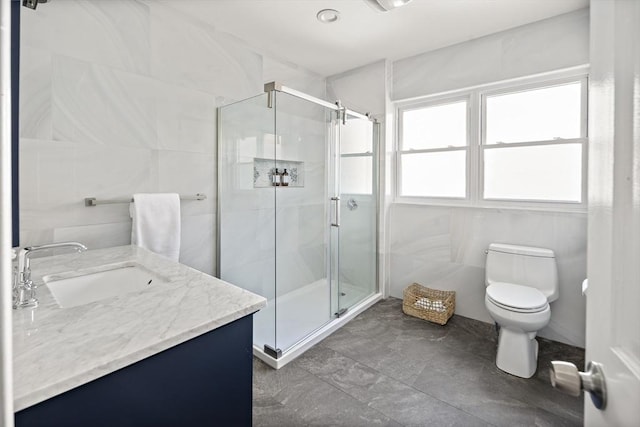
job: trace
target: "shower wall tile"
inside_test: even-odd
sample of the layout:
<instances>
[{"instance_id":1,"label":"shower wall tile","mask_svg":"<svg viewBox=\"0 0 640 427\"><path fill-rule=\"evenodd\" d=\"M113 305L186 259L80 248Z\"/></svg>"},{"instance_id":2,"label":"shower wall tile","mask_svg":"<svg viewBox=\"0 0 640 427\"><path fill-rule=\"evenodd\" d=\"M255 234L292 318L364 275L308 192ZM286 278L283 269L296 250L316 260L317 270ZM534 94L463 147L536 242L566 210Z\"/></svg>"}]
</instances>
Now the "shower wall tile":
<instances>
[{"instance_id":1,"label":"shower wall tile","mask_svg":"<svg viewBox=\"0 0 640 427\"><path fill-rule=\"evenodd\" d=\"M51 80L52 66L52 55L48 51L28 46L22 48L20 54L20 134L22 138L47 139L52 139L52 84Z\"/></svg>"},{"instance_id":2,"label":"shower wall tile","mask_svg":"<svg viewBox=\"0 0 640 427\"><path fill-rule=\"evenodd\" d=\"M152 75L161 80L177 83L183 86L236 100L253 96L263 91L262 72L262 59L260 55L247 49L243 44L232 36L215 30L193 19L181 16L176 20L177 15L172 9L160 5L151 8L151 28L150 32Z\"/></svg>"},{"instance_id":3,"label":"shower wall tile","mask_svg":"<svg viewBox=\"0 0 640 427\"><path fill-rule=\"evenodd\" d=\"M224 263L222 265L222 275L225 281L234 284L271 300L275 297L276 290L275 279L275 259L272 257L252 261L248 261L240 265L231 266ZM259 312L265 314L264 309ZM273 316L267 316L272 320Z\"/></svg>"},{"instance_id":4,"label":"shower wall tile","mask_svg":"<svg viewBox=\"0 0 640 427\"><path fill-rule=\"evenodd\" d=\"M274 209L264 208L265 209L236 211L231 213L224 210L220 213L224 224L220 233L221 245L224 249L221 253L222 265L225 269L233 269L240 268L247 263L268 258L272 259L275 255L275 232L274 228L275 218Z\"/></svg>"},{"instance_id":5,"label":"shower wall tile","mask_svg":"<svg viewBox=\"0 0 640 427\"><path fill-rule=\"evenodd\" d=\"M325 256L320 256L314 259L305 256L305 251L298 250L290 248L284 248L283 250L279 250L276 259L276 292L278 296L285 295L312 283L326 276L325 265ZM316 271L322 271L323 274L317 275Z\"/></svg>"},{"instance_id":6,"label":"shower wall tile","mask_svg":"<svg viewBox=\"0 0 640 427\"><path fill-rule=\"evenodd\" d=\"M369 289L375 286L375 265L376 221L376 203L370 195L343 195L341 202L340 251L341 263L340 268L343 280L362 289ZM354 199L359 206L353 210L349 209L348 204L349 199Z\"/></svg>"}]
</instances>

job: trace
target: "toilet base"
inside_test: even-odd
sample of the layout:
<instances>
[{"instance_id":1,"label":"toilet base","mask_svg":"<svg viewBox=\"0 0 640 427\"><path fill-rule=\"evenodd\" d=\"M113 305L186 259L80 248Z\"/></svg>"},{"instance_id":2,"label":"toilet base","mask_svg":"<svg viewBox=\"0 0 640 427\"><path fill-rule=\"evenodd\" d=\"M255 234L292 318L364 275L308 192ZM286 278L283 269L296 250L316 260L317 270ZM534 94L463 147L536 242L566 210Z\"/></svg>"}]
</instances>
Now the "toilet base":
<instances>
[{"instance_id":1,"label":"toilet base","mask_svg":"<svg viewBox=\"0 0 640 427\"><path fill-rule=\"evenodd\" d=\"M536 332L513 331L504 326L500 328L496 361L496 366L501 370L510 374L523 378L530 378L535 374L537 367L538 343L535 338Z\"/></svg>"}]
</instances>

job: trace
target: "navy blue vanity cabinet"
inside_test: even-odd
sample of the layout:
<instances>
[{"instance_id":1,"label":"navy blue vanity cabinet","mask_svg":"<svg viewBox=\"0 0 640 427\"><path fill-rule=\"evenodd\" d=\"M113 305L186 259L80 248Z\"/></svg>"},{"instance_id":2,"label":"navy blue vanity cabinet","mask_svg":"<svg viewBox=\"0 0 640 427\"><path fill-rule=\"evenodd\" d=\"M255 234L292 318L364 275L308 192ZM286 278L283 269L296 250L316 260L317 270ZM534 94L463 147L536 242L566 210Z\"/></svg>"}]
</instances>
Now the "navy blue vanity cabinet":
<instances>
[{"instance_id":1,"label":"navy blue vanity cabinet","mask_svg":"<svg viewBox=\"0 0 640 427\"><path fill-rule=\"evenodd\" d=\"M233 322L107 375L16 413L16 426L21 427L49 426L54 427L95 427L102 426L117 427L247 426L251 426L252 419L252 315L248 315Z\"/></svg>"}]
</instances>

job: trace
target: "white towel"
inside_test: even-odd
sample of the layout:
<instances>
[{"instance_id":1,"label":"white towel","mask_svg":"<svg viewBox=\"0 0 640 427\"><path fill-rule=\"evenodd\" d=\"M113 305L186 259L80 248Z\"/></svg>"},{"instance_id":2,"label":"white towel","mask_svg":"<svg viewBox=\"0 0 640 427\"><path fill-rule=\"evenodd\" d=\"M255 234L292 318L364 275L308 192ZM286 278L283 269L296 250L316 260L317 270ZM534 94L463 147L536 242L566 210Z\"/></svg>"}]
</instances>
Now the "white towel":
<instances>
[{"instance_id":1,"label":"white towel","mask_svg":"<svg viewBox=\"0 0 640 427\"><path fill-rule=\"evenodd\" d=\"M169 258L175 261L179 260L180 248L181 225L180 218L180 202L179 195L174 193L162 194L134 194L133 198L134 202L130 204L130 213L132 220L132 244L139 246Z\"/></svg>"}]
</instances>

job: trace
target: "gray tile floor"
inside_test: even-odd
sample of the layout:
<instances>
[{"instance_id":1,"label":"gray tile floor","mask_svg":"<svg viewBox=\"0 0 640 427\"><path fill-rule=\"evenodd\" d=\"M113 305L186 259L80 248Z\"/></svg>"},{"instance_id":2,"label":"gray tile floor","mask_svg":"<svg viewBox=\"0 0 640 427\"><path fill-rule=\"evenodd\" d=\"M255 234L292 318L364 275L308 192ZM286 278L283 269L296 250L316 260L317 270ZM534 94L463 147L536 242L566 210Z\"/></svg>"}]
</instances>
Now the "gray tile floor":
<instances>
[{"instance_id":1,"label":"gray tile floor","mask_svg":"<svg viewBox=\"0 0 640 427\"><path fill-rule=\"evenodd\" d=\"M455 315L444 327L402 314L400 299L391 298L378 303L332 335L280 370L274 370L254 359L253 420L255 426L494 426L582 426L583 401L557 392L549 384L547 365L550 360L558 359L572 361L582 368L584 353L581 349L540 339L539 370L532 379L521 379L502 372L495 367L494 360L496 340L495 329L490 325Z\"/></svg>"}]
</instances>

